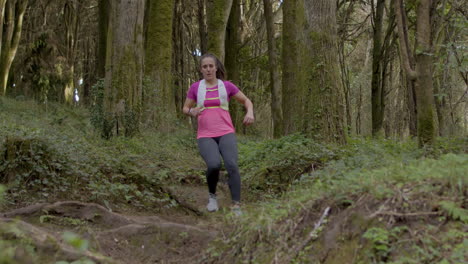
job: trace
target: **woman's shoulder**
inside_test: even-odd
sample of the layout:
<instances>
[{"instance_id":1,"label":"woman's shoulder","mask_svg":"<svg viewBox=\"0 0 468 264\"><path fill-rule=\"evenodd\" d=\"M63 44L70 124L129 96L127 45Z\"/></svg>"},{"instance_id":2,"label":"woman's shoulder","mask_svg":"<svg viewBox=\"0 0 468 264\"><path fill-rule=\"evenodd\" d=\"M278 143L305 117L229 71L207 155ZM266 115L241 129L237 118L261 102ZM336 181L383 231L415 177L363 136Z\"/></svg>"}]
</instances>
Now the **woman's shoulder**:
<instances>
[{"instance_id":1,"label":"woman's shoulder","mask_svg":"<svg viewBox=\"0 0 468 264\"><path fill-rule=\"evenodd\" d=\"M223 82L226 87L238 89L238 88L235 84L228 80L223 80Z\"/></svg>"},{"instance_id":2,"label":"woman's shoulder","mask_svg":"<svg viewBox=\"0 0 468 264\"><path fill-rule=\"evenodd\" d=\"M201 81L200 79L199 81L197 81L191 84L190 87L192 89L197 89Z\"/></svg>"}]
</instances>

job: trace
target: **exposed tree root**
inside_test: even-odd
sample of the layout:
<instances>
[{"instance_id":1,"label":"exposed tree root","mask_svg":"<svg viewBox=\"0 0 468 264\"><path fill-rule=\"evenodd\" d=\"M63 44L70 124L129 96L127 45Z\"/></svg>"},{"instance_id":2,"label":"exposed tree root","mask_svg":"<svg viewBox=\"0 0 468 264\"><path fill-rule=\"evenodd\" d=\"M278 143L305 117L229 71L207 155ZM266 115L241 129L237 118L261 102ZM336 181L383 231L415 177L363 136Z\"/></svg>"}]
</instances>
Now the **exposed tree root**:
<instances>
[{"instance_id":1,"label":"exposed tree root","mask_svg":"<svg viewBox=\"0 0 468 264\"><path fill-rule=\"evenodd\" d=\"M73 261L85 257L97 263L120 263L118 262L98 254L91 252L87 250L79 251L58 239L52 234L45 230L23 221L4 218L0 218L0 223L14 223L15 227L21 231L21 237L28 238L32 243L38 252L43 252L44 254L55 255L59 260Z\"/></svg>"},{"instance_id":2,"label":"exposed tree root","mask_svg":"<svg viewBox=\"0 0 468 264\"><path fill-rule=\"evenodd\" d=\"M118 263L100 255L87 251L79 251L61 241L61 238L43 228L34 226L21 220L13 220L13 218L23 218L47 215L80 219L92 223L92 227L98 227L98 230L92 231L93 240L98 243L97 247L103 250L106 255L116 257L126 263L137 263L144 259L154 263L166 258L173 259L182 259L199 254L199 248L213 239L216 233L193 226L168 221L156 216L126 216L112 212L97 204L72 201L64 201L51 204L44 203L33 205L0 214L0 223L13 223L27 238L31 238L34 247L48 255L57 256L57 259L71 261L86 257L97 263ZM166 250L161 249L179 248L184 245L192 245L183 252ZM132 259L135 250L140 252L139 259Z\"/></svg>"}]
</instances>

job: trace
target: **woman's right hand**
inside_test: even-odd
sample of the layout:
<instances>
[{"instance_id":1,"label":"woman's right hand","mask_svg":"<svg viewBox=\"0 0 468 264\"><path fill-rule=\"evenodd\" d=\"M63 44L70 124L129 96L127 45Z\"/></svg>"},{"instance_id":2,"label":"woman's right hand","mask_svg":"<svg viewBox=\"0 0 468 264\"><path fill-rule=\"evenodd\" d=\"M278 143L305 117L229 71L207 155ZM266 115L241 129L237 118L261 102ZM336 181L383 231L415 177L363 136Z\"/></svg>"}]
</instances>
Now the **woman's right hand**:
<instances>
[{"instance_id":1,"label":"woman's right hand","mask_svg":"<svg viewBox=\"0 0 468 264\"><path fill-rule=\"evenodd\" d=\"M202 108L200 107L193 107L195 108L191 108L189 112L189 115L195 117L196 117L202 112Z\"/></svg>"}]
</instances>

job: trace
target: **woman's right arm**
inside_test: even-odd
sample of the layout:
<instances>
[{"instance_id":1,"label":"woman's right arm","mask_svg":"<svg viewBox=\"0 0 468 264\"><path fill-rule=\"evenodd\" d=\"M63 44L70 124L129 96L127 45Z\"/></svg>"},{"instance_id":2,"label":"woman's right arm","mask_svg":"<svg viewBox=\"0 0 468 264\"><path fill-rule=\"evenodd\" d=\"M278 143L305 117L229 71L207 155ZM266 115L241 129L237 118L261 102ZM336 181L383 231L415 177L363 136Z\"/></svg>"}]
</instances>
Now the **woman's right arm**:
<instances>
[{"instance_id":1,"label":"woman's right arm","mask_svg":"<svg viewBox=\"0 0 468 264\"><path fill-rule=\"evenodd\" d=\"M201 113L202 109L199 107L192 107L196 104L195 100L188 98L187 98L184 104L183 109L183 113L190 116L195 117L199 115Z\"/></svg>"},{"instance_id":2,"label":"woman's right arm","mask_svg":"<svg viewBox=\"0 0 468 264\"><path fill-rule=\"evenodd\" d=\"M186 98L183 108L183 113L190 116L194 116L192 112L193 112L193 110L192 108L195 104L196 103L195 100L188 98Z\"/></svg>"}]
</instances>

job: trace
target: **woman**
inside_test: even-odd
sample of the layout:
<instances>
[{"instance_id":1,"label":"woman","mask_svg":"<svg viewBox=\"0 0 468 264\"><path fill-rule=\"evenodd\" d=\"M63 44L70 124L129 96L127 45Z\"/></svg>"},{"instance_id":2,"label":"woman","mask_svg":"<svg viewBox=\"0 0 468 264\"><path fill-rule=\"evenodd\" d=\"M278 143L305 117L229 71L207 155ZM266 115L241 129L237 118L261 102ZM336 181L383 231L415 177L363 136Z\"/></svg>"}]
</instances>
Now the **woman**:
<instances>
[{"instance_id":1,"label":"woman","mask_svg":"<svg viewBox=\"0 0 468 264\"><path fill-rule=\"evenodd\" d=\"M235 132L228 109L230 98L233 98L245 106L247 112L243 121L243 125L251 125L254 121L253 104L235 85L228 81L224 81L226 73L223 65L214 54L204 54L200 60L200 71L203 75L203 79L191 85L183 108L183 112L188 115L198 118L198 122L197 141L200 153L207 166L206 174L209 192L209 197L207 208L208 212L213 212L219 209L216 197L216 189L219 178L219 173L221 166L221 155L229 176L229 186L231 194L232 204L232 209L236 214L240 214L240 198L241 184L239 170L237 163L238 155Z\"/></svg>"}]
</instances>

